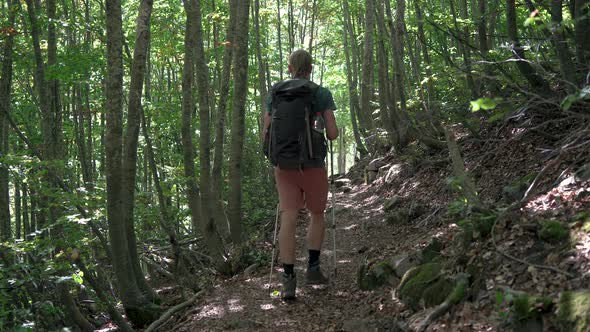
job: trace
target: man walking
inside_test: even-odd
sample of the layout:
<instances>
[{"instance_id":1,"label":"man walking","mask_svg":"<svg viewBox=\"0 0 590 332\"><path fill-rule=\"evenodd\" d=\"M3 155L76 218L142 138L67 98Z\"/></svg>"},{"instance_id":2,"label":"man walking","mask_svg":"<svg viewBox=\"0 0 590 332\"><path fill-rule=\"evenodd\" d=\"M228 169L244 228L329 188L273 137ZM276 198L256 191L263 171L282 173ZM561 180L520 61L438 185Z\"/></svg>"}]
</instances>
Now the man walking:
<instances>
[{"instance_id":1,"label":"man walking","mask_svg":"<svg viewBox=\"0 0 590 332\"><path fill-rule=\"evenodd\" d=\"M312 69L312 56L306 51L301 49L293 52L289 57L288 69L291 75L290 79L275 84L271 92L269 108L264 117L264 133L268 147L267 154L275 166L275 178L281 210L281 225L279 235L279 243L280 257L284 271L282 275L282 298L287 300L295 298L297 282L294 270L295 258L295 240L296 226L299 210L305 206L310 212L311 218L307 236L307 244L309 256L305 278L307 284L324 284L329 281L322 273L320 267L320 251L325 232L324 215L327 201L328 189L327 171L325 165L327 146L324 136L324 126L328 140L335 140L339 134L334 115L336 107L331 93L328 89L317 85L309 80Z\"/></svg>"}]
</instances>

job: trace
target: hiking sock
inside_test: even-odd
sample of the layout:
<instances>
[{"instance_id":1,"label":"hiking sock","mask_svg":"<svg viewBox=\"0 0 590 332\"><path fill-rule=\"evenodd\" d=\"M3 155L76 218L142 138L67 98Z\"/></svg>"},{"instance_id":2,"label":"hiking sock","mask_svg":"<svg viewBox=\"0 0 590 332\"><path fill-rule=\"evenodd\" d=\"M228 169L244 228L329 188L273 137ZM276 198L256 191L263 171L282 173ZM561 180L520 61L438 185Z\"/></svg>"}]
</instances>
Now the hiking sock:
<instances>
[{"instance_id":1,"label":"hiking sock","mask_svg":"<svg viewBox=\"0 0 590 332\"><path fill-rule=\"evenodd\" d=\"M309 250L309 254L308 267L313 267L319 265L320 251L321 250Z\"/></svg>"},{"instance_id":2,"label":"hiking sock","mask_svg":"<svg viewBox=\"0 0 590 332\"><path fill-rule=\"evenodd\" d=\"M283 264L284 273L287 275L291 276L295 274L294 271L294 264Z\"/></svg>"}]
</instances>

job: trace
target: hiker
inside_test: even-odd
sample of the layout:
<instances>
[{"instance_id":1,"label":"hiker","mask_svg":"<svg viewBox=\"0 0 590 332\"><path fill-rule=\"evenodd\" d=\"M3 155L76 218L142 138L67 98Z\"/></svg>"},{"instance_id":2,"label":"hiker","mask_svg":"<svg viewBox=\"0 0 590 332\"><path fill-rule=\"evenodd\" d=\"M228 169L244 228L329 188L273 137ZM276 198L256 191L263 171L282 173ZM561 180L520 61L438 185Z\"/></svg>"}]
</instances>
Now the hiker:
<instances>
[{"instance_id":1,"label":"hiker","mask_svg":"<svg viewBox=\"0 0 590 332\"><path fill-rule=\"evenodd\" d=\"M297 279L294 271L295 257L295 240L296 226L299 210L305 207L311 213L311 222L308 229L307 242L309 257L305 278L307 284L327 284L328 278L322 274L320 267L320 251L324 236L324 212L326 207L328 191L328 181L325 161L327 146L324 130L328 139L333 141L339 135L334 114L336 108L331 91L310 81L310 75L312 71L312 57L307 51L300 49L293 52L289 57L288 68L291 78L275 84L270 92L268 110L264 116L265 152L275 167L274 172L281 213L281 223L279 235L279 246L280 258L284 271L282 275L282 299L289 300L295 298Z\"/></svg>"}]
</instances>

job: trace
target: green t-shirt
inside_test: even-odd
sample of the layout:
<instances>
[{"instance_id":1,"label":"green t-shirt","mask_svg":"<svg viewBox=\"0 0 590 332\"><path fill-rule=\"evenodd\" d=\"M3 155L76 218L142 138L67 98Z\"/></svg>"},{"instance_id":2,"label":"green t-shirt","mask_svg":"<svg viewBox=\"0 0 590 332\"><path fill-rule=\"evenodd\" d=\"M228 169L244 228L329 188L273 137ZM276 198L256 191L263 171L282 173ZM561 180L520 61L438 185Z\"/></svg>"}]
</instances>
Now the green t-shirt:
<instances>
[{"instance_id":1,"label":"green t-shirt","mask_svg":"<svg viewBox=\"0 0 590 332\"><path fill-rule=\"evenodd\" d=\"M315 95L314 103L312 109L312 113L316 113L318 112L322 113L326 110L337 110L331 91L324 87L320 86L317 91ZM267 112L270 113L272 109L272 95L270 92L267 99Z\"/></svg>"}]
</instances>

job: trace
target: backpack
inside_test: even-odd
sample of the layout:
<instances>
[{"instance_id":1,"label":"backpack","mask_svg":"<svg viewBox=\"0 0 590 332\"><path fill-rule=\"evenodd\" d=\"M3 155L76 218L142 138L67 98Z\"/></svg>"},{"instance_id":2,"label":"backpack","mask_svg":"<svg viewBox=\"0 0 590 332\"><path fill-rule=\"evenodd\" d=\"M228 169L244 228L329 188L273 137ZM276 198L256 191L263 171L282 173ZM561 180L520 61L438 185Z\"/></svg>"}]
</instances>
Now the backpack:
<instances>
[{"instance_id":1,"label":"backpack","mask_svg":"<svg viewBox=\"0 0 590 332\"><path fill-rule=\"evenodd\" d=\"M313 115L312 110L315 96L319 88L317 84L305 79L290 79L277 83L271 90L271 123L265 138L264 152L274 166L278 166L282 169L298 169L320 167L324 167L324 162L327 152L327 145L323 134L312 130Z\"/></svg>"}]
</instances>

